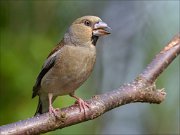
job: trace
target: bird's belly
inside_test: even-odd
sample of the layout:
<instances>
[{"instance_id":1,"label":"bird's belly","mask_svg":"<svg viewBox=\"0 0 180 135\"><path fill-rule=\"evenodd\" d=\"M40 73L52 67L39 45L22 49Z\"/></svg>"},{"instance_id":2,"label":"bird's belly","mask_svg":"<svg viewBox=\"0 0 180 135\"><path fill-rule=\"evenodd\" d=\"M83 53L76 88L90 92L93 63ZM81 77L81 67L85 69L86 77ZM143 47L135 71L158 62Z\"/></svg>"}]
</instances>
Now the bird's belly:
<instances>
[{"instance_id":1,"label":"bird's belly","mask_svg":"<svg viewBox=\"0 0 180 135\"><path fill-rule=\"evenodd\" d=\"M95 52L93 51L85 51L81 52L77 50L78 51L73 51L73 53L67 51L67 53L61 56L57 63L46 75L43 79L41 84L43 91L45 91L48 93L52 93L57 96L61 95L65 95L71 93L77 89L89 76L92 71L95 61Z\"/></svg>"}]
</instances>

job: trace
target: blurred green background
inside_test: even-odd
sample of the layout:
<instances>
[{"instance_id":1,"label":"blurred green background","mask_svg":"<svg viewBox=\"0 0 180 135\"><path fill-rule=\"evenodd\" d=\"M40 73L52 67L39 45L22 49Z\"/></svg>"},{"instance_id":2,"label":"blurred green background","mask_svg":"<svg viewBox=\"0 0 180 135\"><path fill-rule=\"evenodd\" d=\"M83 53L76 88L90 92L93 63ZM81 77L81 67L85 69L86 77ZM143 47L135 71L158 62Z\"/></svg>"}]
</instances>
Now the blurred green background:
<instances>
[{"instance_id":1,"label":"blurred green background","mask_svg":"<svg viewBox=\"0 0 180 135\"><path fill-rule=\"evenodd\" d=\"M157 2L145 1L103 1L70 1L5 1L1 0L0 3L0 125L2 125L25 119L34 115L37 105L37 98L31 99L33 85L37 76L46 57L50 51L58 42L62 38L64 33L73 20L84 15L95 15L100 17L113 28L112 34L98 41L97 52L97 61L95 69L93 73L86 83L77 91L77 95L85 99L89 98L93 95L107 91L118 87L125 82L129 82L141 72L151 60L175 34L179 32L179 1L161 1ZM179 134L179 118L180 113L179 108L179 58L176 58L167 70L162 74L157 82L159 88L165 87L167 94L165 101L161 105L139 104L127 105L114 110L95 120L86 122L62 129L51 132L46 134L139 134L149 133L156 134ZM60 107L68 106L74 103L74 99L68 96L58 97L53 106Z\"/></svg>"}]
</instances>

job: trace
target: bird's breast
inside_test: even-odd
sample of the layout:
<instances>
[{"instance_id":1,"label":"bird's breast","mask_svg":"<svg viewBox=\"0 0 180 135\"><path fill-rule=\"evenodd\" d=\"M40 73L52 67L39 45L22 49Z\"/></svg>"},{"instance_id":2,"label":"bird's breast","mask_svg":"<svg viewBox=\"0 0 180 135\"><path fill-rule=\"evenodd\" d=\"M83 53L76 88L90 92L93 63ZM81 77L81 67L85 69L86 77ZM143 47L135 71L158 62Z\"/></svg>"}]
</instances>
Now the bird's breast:
<instances>
[{"instance_id":1,"label":"bird's breast","mask_svg":"<svg viewBox=\"0 0 180 135\"><path fill-rule=\"evenodd\" d=\"M43 86L47 92L57 93L54 95L63 95L68 94L72 92L78 88L89 76L93 69L96 57L96 50L94 46L89 47L69 46L65 46L65 48L64 46L58 55L57 54L56 62L53 68L47 73L43 79L42 85Z\"/></svg>"}]
</instances>

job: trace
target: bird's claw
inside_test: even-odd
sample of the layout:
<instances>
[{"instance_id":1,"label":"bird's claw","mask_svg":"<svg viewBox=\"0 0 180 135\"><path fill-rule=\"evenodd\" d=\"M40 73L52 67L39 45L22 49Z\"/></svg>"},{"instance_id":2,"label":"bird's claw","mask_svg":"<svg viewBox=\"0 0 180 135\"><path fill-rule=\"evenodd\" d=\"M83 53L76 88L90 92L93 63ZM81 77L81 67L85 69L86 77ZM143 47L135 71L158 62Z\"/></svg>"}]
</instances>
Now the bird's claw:
<instances>
[{"instance_id":1,"label":"bird's claw","mask_svg":"<svg viewBox=\"0 0 180 135\"><path fill-rule=\"evenodd\" d=\"M84 109L87 108L85 107L90 108L89 104L88 104L83 100L80 98L77 100L78 105L79 104L80 111L81 113L83 109L85 114L86 114L86 110Z\"/></svg>"},{"instance_id":2,"label":"bird's claw","mask_svg":"<svg viewBox=\"0 0 180 135\"><path fill-rule=\"evenodd\" d=\"M58 108L53 108L51 105L49 108L49 113L52 114L53 114L57 117L59 117L58 113L60 109Z\"/></svg>"}]
</instances>

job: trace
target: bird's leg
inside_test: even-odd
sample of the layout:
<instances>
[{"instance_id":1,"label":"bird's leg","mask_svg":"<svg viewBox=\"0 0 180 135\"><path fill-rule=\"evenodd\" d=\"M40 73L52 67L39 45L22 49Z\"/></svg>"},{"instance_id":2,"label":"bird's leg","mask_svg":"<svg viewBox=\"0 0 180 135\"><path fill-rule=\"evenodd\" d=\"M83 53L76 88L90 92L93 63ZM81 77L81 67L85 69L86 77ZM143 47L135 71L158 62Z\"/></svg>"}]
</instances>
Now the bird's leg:
<instances>
[{"instance_id":1,"label":"bird's leg","mask_svg":"<svg viewBox=\"0 0 180 135\"><path fill-rule=\"evenodd\" d=\"M59 111L59 108L53 108L52 103L53 94L51 93L48 94L49 102L49 113L52 114L52 112L55 116L59 116L57 114L57 111Z\"/></svg>"},{"instance_id":2,"label":"bird's leg","mask_svg":"<svg viewBox=\"0 0 180 135\"><path fill-rule=\"evenodd\" d=\"M85 101L78 97L73 94L75 93L72 93L68 95L70 95L70 96L76 99L77 99L77 103L79 104L80 111L81 113L83 109L84 111L85 115L86 113L85 107L86 109L86 107L90 108L89 103L88 105Z\"/></svg>"}]
</instances>

